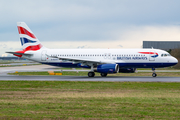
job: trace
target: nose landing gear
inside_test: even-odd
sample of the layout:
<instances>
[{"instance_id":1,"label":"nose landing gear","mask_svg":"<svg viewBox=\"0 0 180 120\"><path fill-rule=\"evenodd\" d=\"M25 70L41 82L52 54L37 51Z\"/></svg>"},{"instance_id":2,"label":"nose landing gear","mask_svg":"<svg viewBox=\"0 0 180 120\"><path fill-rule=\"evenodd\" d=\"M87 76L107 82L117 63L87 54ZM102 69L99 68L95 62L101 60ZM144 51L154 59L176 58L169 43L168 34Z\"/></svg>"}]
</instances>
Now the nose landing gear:
<instances>
[{"instance_id":1,"label":"nose landing gear","mask_svg":"<svg viewBox=\"0 0 180 120\"><path fill-rule=\"evenodd\" d=\"M157 75L158 74L154 73L153 72L152 77L156 77Z\"/></svg>"},{"instance_id":2,"label":"nose landing gear","mask_svg":"<svg viewBox=\"0 0 180 120\"><path fill-rule=\"evenodd\" d=\"M152 77L156 77L157 75L155 71L155 68L152 68L153 74L152 72Z\"/></svg>"}]
</instances>

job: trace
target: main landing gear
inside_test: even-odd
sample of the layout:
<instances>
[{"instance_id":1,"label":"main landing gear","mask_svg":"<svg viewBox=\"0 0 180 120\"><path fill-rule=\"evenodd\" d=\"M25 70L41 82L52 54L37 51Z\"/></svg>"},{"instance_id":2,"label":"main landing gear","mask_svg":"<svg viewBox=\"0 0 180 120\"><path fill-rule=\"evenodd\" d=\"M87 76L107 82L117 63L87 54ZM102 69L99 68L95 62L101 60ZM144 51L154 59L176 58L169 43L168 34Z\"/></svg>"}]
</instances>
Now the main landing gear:
<instances>
[{"instance_id":1,"label":"main landing gear","mask_svg":"<svg viewBox=\"0 0 180 120\"><path fill-rule=\"evenodd\" d=\"M152 68L153 73L152 76L152 77L156 77L157 75L155 72L155 68Z\"/></svg>"},{"instance_id":2,"label":"main landing gear","mask_svg":"<svg viewBox=\"0 0 180 120\"><path fill-rule=\"evenodd\" d=\"M95 75L95 73L91 71L89 72L88 73L88 77L94 77ZM101 73L101 77L106 77L107 75L107 73Z\"/></svg>"},{"instance_id":3,"label":"main landing gear","mask_svg":"<svg viewBox=\"0 0 180 120\"><path fill-rule=\"evenodd\" d=\"M91 71L92 72L88 72L88 77L94 77L95 75L95 73Z\"/></svg>"},{"instance_id":4,"label":"main landing gear","mask_svg":"<svg viewBox=\"0 0 180 120\"><path fill-rule=\"evenodd\" d=\"M92 64L91 69L91 70L92 71L88 72L88 77L94 77L95 75L94 70L94 66Z\"/></svg>"},{"instance_id":5,"label":"main landing gear","mask_svg":"<svg viewBox=\"0 0 180 120\"><path fill-rule=\"evenodd\" d=\"M88 77L94 77L95 75L93 66L91 66L91 70L92 71L88 72ZM106 77L107 75L107 73L100 73L101 75L101 77Z\"/></svg>"},{"instance_id":6,"label":"main landing gear","mask_svg":"<svg viewBox=\"0 0 180 120\"><path fill-rule=\"evenodd\" d=\"M107 75L107 73L101 73L101 77L106 77Z\"/></svg>"}]
</instances>

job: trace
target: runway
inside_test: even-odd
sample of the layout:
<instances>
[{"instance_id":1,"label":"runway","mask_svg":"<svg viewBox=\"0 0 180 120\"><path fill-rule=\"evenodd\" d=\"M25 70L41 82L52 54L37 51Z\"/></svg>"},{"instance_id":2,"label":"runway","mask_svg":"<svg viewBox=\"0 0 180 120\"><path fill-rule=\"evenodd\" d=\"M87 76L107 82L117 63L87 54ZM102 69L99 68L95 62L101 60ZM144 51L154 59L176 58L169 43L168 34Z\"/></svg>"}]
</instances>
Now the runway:
<instances>
[{"instance_id":1,"label":"runway","mask_svg":"<svg viewBox=\"0 0 180 120\"><path fill-rule=\"evenodd\" d=\"M101 77L97 76L93 78L90 78L86 76L0 76L0 80L9 80L26 81L101 81L118 82L180 82L180 77L155 77L157 78L149 77L135 77L119 76L115 76L111 77L113 76Z\"/></svg>"},{"instance_id":2,"label":"runway","mask_svg":"<svg viewBox=\"0 0 180 120\"><path fill-rule=\"evenodd\" d=\"M32 65L30 66L21 66L7 67L0 67L0 76L5 75L7 75L7 73L12 73L16 71L21 72L33 72L48 71L61 71L63 70L59 67L46 65ZM88 71L90 70L81 69L75 70L77 69L69 69L65 70L62 71Z\"/></svg>"},{"instance_id":3,"label":"runway","mask_svg":"<svg viewBox=\"0 0 180 120\"><path fill-rule=\"evenodd\" d=\"M12 73L16 71L21 72L35 72L40 71L38 72L43 71L89 71L89 69L64 69L59 67L46 65L33 65L29 66L22 66L6 67L0 67L0 76L5 75L7 75L7 73ZM156 72L180 72L180 70L156 70ZM139 70L136 72L152 72L152 70Z\"/></svg>"},{"instance_id":4,"label":"runway","mask_svg":"<svg viewBox=\"0 0 180 120\"><path fill-rule=\"evenodd\" d=\"M95 76L94 78L90 78L86 76L20 76L8 75L7 73L18 71L21 72L30 71L28 72L37 71L60 71L61 69L62 68L52 66L44 65L34 65L30 66L25 66L7 67L1 67L0 72L0 80L21 80L38 81L107 81L126 82L163 82L180 82L180 77L158 77L154 78L150 76L144 77L139 77L121 76L109 76L105 77ZM165 70L158 70L155 72L180 72L180 70L174 70L169 71ZM88 71L90 70L76 69L69 69L65 70L62 71ZM138 70L138 72L152 72L149 70Z\"/></svg>"}]
</instances>

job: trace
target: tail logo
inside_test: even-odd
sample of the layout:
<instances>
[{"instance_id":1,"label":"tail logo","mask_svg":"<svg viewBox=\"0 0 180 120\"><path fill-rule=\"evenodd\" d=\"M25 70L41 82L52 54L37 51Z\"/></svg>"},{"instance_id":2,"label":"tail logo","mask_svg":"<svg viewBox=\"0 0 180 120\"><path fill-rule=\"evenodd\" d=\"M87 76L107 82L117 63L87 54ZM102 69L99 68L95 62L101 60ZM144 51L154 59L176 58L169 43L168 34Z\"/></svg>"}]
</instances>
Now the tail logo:
<instances>
[{"instance_id":1,"label":"tail logo","mask_svg":"<svg viewBox=\"0 0 180 120\"><path fill-rule=\"evenodd\" d=\"M20 34L22 34L27 35L32 38L36 39L35 35L29 32L29 31L22 27L18 26L19 35Z\"/></svg>"},{"instance_id":2,"label":"tail logo","mask_svg":"<svg viewBox=\"0 0 180 120\"><path fill-rule=\"evenodd\" d=\"M23 45L26 43L35 43L37 41L33 41L26 38L20 38L22 46Z\"/></svg>"},{"instance_id":3,"label":"tail logo","mask_svg":"<svg viewBox=\"0 0 180 120\"><path fill-rule=\"evenodd\" d=\"M27 51L31 50L35 51L41 49L43 46L42 45L33 33L29 28L24 22L18 23L18 26L17 26L20 37L21 44L23 48L23 51Z\"/></svg>"}]
</instances>

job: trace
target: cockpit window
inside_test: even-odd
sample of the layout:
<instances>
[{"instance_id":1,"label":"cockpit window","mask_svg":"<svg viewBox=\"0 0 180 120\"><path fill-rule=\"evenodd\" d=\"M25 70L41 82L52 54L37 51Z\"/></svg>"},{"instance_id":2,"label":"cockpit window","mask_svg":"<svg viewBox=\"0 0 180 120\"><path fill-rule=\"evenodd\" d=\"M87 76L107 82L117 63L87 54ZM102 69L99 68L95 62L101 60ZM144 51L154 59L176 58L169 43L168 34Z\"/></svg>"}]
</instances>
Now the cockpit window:
<instances>
[{"instance_id":1,"label":"cockpit window","mask_svg":"<svg viewBox=\"0 0 180 120\"><path fill-rule=\"evenodd\" d=\"M172 56L170 54L161 54L161 58L162 57Z\"/></svg>"}]
</instances>

